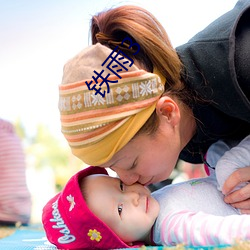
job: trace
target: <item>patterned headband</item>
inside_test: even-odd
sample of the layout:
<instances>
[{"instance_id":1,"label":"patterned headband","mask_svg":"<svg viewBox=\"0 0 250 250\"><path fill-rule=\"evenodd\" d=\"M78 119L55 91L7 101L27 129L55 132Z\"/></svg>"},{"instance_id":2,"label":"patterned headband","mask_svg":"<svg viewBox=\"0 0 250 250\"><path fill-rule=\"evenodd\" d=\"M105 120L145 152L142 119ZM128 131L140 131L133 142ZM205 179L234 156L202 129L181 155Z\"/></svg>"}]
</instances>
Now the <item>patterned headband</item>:
<instances>
[{"instance_id":1,"label":"patterned headband","mask_svg":"<svg viewBox=\"0 0 250 250\"><path fill-rule=\"evenodd\" d=\"M74 155L83 160L86 164L93 165L99 165L104 163L111 159L113 155L129 142L138 131L142 127L153 112L157 101L164 91L164 86L161 79L157 74L149 73L143 70L139 70L135 65L131 65L128 69L126 73L114 74L110 74L105 79L102 74L104 69L100 67L105 58L109 57L112 52L115 57L118 53L113 52L108 48L100 44L96 44L91 46L84 50L65 65L63 81L59 88L60 97L59 100L59 107L61 118L62 131L70 146ZM98 77L91 76L92 72ZM95 83L93 86L93 79Z\"/></svg>"}]
</instances>

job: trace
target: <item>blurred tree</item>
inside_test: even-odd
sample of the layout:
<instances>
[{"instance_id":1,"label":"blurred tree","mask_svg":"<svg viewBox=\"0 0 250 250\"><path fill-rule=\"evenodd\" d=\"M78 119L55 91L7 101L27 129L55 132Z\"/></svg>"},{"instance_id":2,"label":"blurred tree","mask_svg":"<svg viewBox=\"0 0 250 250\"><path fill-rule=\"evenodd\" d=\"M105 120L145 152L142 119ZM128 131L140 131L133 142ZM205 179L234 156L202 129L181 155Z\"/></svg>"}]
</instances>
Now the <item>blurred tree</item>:
<instances>
[{"instance_id":1,"label":"blurred tree","mask_svg":"<svg viewBox=\"0 0 250 250\"><path fill-rule=\"evenodd\" d=\"M20 118L19 118L14 122L13 126L14 125L17 135L22 139L25 139L26 137L26 132L24 127L22 123Z\"/></svg>"},{"instance_id":2,"label":"blurred tree","mask_svg":"<svg viewBox=\"0 0 250 250\"><path fill-rule=\"evenodd\" d=\"M72 155L71 151L66 141L60 140L54 136L52 134L48 128L44 124L39 124L37 127L36 134L32 137L28 137L28 136L20 119L15 122L15 126L19 136L25 141L24 146L25 149L28 167L38 169L50 167L52 168L55 175L56 186L58 191L62 188L70 177L75 173L81 169L85 167L85 165L79 159Z\"/></svg>"}]
</instances>

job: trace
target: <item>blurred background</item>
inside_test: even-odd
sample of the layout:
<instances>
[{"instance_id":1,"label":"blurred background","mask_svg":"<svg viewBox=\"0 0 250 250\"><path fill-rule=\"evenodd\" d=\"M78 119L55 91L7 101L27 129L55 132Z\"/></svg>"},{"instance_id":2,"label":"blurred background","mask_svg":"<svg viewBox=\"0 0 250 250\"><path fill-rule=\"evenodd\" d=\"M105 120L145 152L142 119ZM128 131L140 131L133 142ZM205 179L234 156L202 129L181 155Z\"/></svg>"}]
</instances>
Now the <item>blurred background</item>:
<instances>
[{"instance_id":1,"label":"blurred background","mask_svg":"<svg viewBox=\"0 0 250 250\"><path fill-rule=\"evenodd\" d=\"M58 106L58 86L61 81L63 66L67 61L85 47L91 44L89 32L89 24L91 16L105 9L126 4L138 5L148 10L155 15L165 28L174 47L184 43L195 34L216 18L233 7L237 1L233 0L144 0L123 1L109 0L45 0L41 1L23 0L12 0L6 1L0 0L0 118L7 120L14 124L17 133L21 140L25 152L26 164L27 184L32 196L32 209L31 222L40 222L41 210L50 197L60 190L71 175L86 166L72 155L66 142L60 131L60 123ZM185 170L182 174L174 173L181 180L192 177L197 177L203 174L201 169L197 170L196 166L187 166L181 163L177 170Z\"/></svg>"}]
</instances>

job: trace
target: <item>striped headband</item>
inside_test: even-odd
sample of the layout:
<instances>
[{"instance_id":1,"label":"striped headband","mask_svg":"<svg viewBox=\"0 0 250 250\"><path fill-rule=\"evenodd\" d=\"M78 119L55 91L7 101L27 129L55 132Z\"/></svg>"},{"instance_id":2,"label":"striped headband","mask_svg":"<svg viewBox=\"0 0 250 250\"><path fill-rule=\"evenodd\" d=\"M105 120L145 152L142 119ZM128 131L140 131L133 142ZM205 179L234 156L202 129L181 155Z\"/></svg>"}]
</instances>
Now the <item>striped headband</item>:
<instances>
[{"instance_id":1,"label":"striped headband","mask_svg":"<svg viewBox=\"0 0 250 250\"><path fill-rule=\"evenodd\" d=\"M65 65L62 83L59 87L59 107L61 118L61 129L71 148L73 154L87 164L97 166L109 161L113 156L117 152L128 143L145 123L154 111L157 102L164 91L164 87L165 79L156 74L140 70L133 64L129 67L125 73L113 74L108 69L103 66L103 62L110 56L112 50L98 43L83 50ZM88 86L94 86L94 83L101 85L99 92L97 87L91 90ZM107 78L109 84L102 83L108 71L110 74ZM103 73L101 77L93 77L98 73ZM120 52L113 53L114 56ZM104 68L106 73L103 72Z\"/></svg>"}]
</instances>

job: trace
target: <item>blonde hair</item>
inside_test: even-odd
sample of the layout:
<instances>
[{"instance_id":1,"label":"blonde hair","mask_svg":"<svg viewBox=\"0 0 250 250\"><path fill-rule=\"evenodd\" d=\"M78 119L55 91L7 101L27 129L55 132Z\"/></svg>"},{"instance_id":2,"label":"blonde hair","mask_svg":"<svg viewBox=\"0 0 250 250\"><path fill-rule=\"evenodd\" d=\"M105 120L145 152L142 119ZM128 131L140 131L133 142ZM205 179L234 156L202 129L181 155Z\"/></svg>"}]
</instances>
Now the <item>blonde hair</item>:
<instances>
[{"instance_id":1,"label":"blonde hair","mask_svg":"<svg viewBox=\"0 0 250 250\"><path fill-rule=\"evenodd\" d=\"M165 91L168 95L176 96L178 100L186 104L190 104L190 94L184 85L181 80L181 74L182 64L175 50L172 45L164 28L152 14L143 8L135 6L127 5L101 12L91 18L91 30L92 42L93 44L100 43L112 49L113 49L118 45L120 50L138 62L148 71L153 72L154 67L166 78ZM157 130L158 122L156 112L154 112L137 134L142 132L150 134ZM129 37L136 43L140 44L140 52L133 56L133 53L137 50L137 46L130 49L120 43L125 37Z\"/></svg>"}]
</instances>

